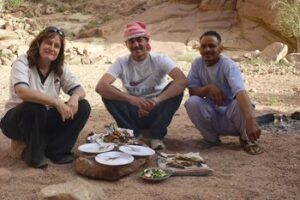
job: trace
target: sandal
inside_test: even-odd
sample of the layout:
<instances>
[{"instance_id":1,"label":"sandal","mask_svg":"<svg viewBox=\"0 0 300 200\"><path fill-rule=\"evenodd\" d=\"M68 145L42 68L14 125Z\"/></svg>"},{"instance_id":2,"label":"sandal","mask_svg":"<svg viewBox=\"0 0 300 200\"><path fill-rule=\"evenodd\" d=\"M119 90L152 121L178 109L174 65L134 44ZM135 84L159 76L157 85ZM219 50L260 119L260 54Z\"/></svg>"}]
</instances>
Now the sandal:
<instances>
[{"instance_id":1,"label":"sandal","mask_svg":"<svg viewBox=\"0 0 300 200\"><path fill-rule=\"evenodd\" d=\"M252 143L244 140L240 140L241 147L243 148L245 152L251 155L258 155L262 153L263 153L263 151L261 147L256 143Z\"/></svg>"}]
</instances>

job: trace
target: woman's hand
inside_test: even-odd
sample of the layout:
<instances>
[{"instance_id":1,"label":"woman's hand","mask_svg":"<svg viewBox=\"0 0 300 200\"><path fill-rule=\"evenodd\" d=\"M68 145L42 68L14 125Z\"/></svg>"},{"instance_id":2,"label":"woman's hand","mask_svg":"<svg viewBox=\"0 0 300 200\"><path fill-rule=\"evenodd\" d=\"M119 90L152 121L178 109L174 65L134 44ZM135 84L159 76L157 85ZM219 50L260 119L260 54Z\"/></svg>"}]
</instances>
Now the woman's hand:
<instances>
[{"instance_id":1,"label":"woman's hand","mask_svg":"<svg viewBox=\"0 0 300 200\"><path fill-rule=\"evenodd\" d=\"M79 97L77 94L73 94L69 99L67 103L67 105L71 108L72 112L72 117L71 117L73 120L73 116L77 113L78 109L78 105Z\"/></svg>"},{"instance_id":2,"label":"woman's hand","mask_svg":"<svg viewBox=\"0 0 300 200\"><path fill-rule=\"evenodd\" d=\"M64 122L68 119L72 118L73 116L74 115L72 110L71 107L66 104L62 101L58 99L57 98L55 107L60 114L62 118L63 123Z\"/></svg>"}]
</instances>

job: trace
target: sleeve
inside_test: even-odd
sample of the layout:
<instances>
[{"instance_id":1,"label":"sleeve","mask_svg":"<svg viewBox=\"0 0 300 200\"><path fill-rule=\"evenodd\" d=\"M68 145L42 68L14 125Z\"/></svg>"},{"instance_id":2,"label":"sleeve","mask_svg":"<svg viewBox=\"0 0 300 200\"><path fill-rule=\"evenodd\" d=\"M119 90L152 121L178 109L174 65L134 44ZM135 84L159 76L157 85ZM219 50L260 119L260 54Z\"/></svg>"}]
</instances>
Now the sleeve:
<instances>
[{"instance_id":1,"label":"sleeve","mask_svg":"<svg viewBox=\"0 0 300 200\"><path fill-rule=\"evenodd\" d=\"M245 90L244 83L240 70L237 64L236 65L233 61L229 62L228 60L226 66L227 64L226 72L225 72L228 83L230 86L234 95L235 95L240 91Z\"/></svg>"},{"instance_id":2,"label":"sleeve","mask_svg":"<svg viewBox=\"0 0 300 200\"><path fill-rule=\"evenodd\" d=\"M111 75L115 78L117 79L118 77L119 79L122 73L121 60L119 59L117 59L110 67L107 72L107 73Z\"/></svg>"},{"instance_id":3,"label":"sleeve","mask_svg":"<svg viewBox=\"0 0 300 200\"><path fill-rule=\"evenodd\" d=\"M191 68L189 72L187 77L188 83L188 88L202 87L203 85L199 76L199 68L200 68L199 64L199 60L197 59L198 60L194 60L191 66Z\"/></svg>"},{"instance_id":4,"label":"sleeve","mask_svg":"<svg viewBox=\"0 0 300 200\"><path fill-rule=\"evenodd\" d=\"M62 89L65 93L70 95L76 88L80 87L80 84L78 80L71 72L66 65L64 65L63 70L63 74L61 76L61 85Z\"/></svg>"},{"instance_id":5,"label":"sleeve","mask_svg":"<svg viewBox=\"0 0 300 200\"><path fill-rule=\"evenodd\" d=\"M176 63L170 58L169 57L164 55L160 55L159 58L159 62L158 60L160 67L160 68L162 71L162 73L169 74L169 72L175 68L176 67Z\"/></svg>"},{"instance_id":6,"label":"sleeve","mask_svg":"<svg viewBox=\"0 0 300 200\"><path fill-rule=\"evenodd\" d=\"M25 85L29 86L29 68L27 59L26 59L24 55L23 57L19 57L14 63L13 61L11 72L11 77L12 85L14 86L22 84Z\"/></svg>"}]
</instances>

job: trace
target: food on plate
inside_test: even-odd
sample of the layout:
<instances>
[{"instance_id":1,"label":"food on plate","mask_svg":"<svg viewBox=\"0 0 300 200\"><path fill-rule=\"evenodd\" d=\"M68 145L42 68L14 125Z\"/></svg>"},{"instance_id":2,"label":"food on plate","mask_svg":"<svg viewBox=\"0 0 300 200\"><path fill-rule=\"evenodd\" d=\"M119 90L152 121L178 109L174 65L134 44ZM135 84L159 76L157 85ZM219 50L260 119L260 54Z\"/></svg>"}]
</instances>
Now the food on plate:
<instances>
[{"instance_id":1,"label":"food on plate","mask_svg":"<svg viewBox=\"0 0 300 200\"><path fill-rule=\"evenodd\" d=\"M139 142L135 139L133 134L133 130L120 128L116 127L115 126L114 124L110 124L110 125L105 126L105 130L101 134L97 134L93 133L89 134L88 138L86 139L90 142L96 142L100 143L103 142L107 143L124 144L139 144Z\"/></svg>"},{"instance_id":2,"label":"food on plate","mask_svg":"<svg viewBox=\"0 0 300 200\"><path fill-rule=\"evenodd\" d=\"M203 158L198 154L200 153L195 153L189 152L191 153L181 154L167 154L166 162L166 166L170 167L179 168L183 169L187 167L195 167L193 166L201 167L205 162Z\"/></svg>"}]
</instances>

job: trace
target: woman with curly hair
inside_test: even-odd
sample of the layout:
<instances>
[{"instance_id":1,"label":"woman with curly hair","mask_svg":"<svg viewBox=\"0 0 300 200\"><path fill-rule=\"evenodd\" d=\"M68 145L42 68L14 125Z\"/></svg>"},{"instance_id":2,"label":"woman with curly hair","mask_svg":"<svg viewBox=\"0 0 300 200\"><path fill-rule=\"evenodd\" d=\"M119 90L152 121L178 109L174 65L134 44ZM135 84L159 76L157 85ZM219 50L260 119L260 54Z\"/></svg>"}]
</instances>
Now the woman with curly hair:
<instances>
[{"instance_id":1,"label":"woman with curly hair","mask_svg":"<svg viewBox=\"0 0 300 200\"><path fill-rule=\"evenodd\" d=\"M42 168L48 166L49 158L53 163L60 164L69 163L73 161L71 150L74 145L79 134L88 119L91 109L89 103L84 99L85 93L78 81L68 69L64 63L65 36L63 31L56 27L50 26L41 31L31 43L26 55L20 56L12 65L10 77L10 95L5 107L0 124L3 133L8 137L14 140L19 140L24 142L26 146L23 153L23 158L28 165L38 168ZM62 101L59 97L60 89L70 96L67 102Z\"/></svg>"}]
</instances>

